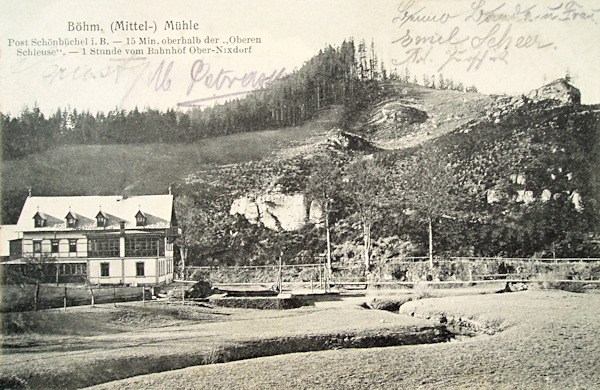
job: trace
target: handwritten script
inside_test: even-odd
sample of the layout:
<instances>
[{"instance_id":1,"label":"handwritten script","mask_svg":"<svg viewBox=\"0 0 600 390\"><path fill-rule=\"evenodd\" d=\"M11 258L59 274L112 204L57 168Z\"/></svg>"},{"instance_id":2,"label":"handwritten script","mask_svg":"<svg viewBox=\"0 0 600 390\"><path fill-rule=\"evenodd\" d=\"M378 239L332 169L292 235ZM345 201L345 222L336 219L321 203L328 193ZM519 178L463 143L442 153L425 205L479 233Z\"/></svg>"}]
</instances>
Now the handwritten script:
<instances>
[{"instance_id":1,"label":"handwritten script","mask_svg":"<svg viewBox=\"0 0 600 390\"><path fill-rule=\"evenodd\" d=\"M70 62L62 61L62 57L52 58L42 58L35 60L24 58L14 64L10 71L15 74L23 73L31 77L39 77L49 85L57 85L63 82L78 82L85 84L97 81L113 83L124 87L124 94L121 100L122 105L137 87L141 87L156 93L175 92L179 97L183 92L188 100L176 104L180 107L202 106L211 101L243 95L255 90L266 88L269 84L285 76L285 68L264 72L254 70L242 72L215 67L203 59L195 59L183 74L190 75L183 79L173 77L186 67L186 64L179 64L176 60L164 59L157 64L145 56L131 56L127 57L108 58L108 63L102 65L87 63L74 65ZM200 98L188 99L193 92L208 95Z\"/></svg>"},{"instance_id":2,"label":"handwritten script","mask_svg":"<svg viewBox=\"0 0 600 390\"><path fill-rule=\"evenodd\" d=\"M435 64L439 73L452 64L463 66L466 71L475 71L490 63L508 63L514 51L527 51L532 53L556 48L555 42L544 36L543 29L534 29L541 21L546 29L553 23L587 23L598 26L600 18L600 9L588 8L575 1L562 2L546 5L502 2L481 0L474 1L467 7L450 11L428 8L427 3L412 0L400 3L392 20L398 31L392 41L395 57L392 61L393 66L416 64Z\"/></svg>"},{"instance_id":3,"label":"handwritten script","mask_svg":"<svg viewBox=\"0 0 600 390\"><path fill-rule=\"evenodd\" d=\"M177 103L181 107L197 105L208 100L235 96L247 93L249 89L251 90L262 89L272 82L283 77L286 69L275 70L270 74L253 71L241 74L237 74L232 70L227 70L222 68L215 72L211 69L211 65L202 59L199 59L193 62L190 73L191 80L187 89L187 95L189 96L197 84L203 85L205 88L219 91L226 90L230 90L237 86L245 89L241 92L229 93L223 94L209 98L203 98Z\"/></svg>"}]
</instances>

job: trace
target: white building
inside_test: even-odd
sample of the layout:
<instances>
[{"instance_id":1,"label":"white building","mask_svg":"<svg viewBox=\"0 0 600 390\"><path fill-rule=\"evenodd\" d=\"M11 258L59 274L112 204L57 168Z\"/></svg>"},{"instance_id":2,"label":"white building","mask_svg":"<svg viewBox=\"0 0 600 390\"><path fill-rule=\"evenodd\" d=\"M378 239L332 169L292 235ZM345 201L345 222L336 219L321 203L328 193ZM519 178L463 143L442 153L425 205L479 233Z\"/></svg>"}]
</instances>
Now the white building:
<instances>
[{"instance_id":1,"label":"white building","mask_svg":"<svg viewBox=\"0 0 600 390\"><path fill-rule=\"evenodd\" d=\"M11 242L11 248L21 253L11 253L11 260L6 265L24 264L27 259L53 258L48 265L57 272L49 278L62 282L85 281L93 284L155 285L172 282L174 273L173 254L173 240L177 232L172 195L148 195L125 198L118 196L28 197L21 212L16 228L20 238Z\"/></svg>"}]
</instances>

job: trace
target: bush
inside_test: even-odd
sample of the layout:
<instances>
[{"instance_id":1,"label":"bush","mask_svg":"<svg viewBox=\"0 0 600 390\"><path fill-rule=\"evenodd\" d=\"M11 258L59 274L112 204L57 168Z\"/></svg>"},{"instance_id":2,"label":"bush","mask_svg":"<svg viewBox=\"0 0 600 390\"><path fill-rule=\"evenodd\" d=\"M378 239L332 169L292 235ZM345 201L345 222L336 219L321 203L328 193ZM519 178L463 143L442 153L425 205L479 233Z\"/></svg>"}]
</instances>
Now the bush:
<instances>
[{"instance_id":1,"label":"bush","mask_svg":"<svg viewBox=\"0 0 600 390\"><path fill-rule=\"evenodd\" d=\"M400 307L405 303L413 300L413 297L407 296L406 297L390 298L381 299L379 298L374 298L367 304L369 308L379 310L384 310L392 312L398 312Z\"/></svg>"}]
</instances>

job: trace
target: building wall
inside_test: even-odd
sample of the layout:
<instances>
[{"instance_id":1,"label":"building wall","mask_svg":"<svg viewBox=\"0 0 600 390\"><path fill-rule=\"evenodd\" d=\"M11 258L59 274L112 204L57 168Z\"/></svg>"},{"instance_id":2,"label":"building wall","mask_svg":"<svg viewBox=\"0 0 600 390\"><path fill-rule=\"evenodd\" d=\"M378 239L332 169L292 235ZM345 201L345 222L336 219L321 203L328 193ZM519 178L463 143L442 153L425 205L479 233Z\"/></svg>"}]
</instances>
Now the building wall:
<instances>
[{"instance_id":1,"label":"building wall","mask_svg":"<svg viewBox=\"0 0 600 390\"><path fill-rule=\"evenodd\" d=\"M91 284L116 284L147 285L167 283L173 281L173 272L167 272L167 270L173 270L173 258L142 258L120 258L88 259L88 277ZM109 263L109 276L101 276L101 263ZM137 263L144 263L144 276L137 276Z\"/></svg>"},{"instance_id":2,"label":"building wall","mask_svg":"<svg viewBox=\"0 0 600 390\"><path fill-rule=\"evenodd\" d=\"M9 256L9 260L12 260L17 259L22 257L22 239L18 239L14 240L11 240L9 246L10 250L9 251L10 255Z\"/></svg>"},{"instance_id":3,"label":"building wall","mask_svg":"<svg viewBox=\"0 0 600 390\"><path fill-rule=\"evenodd\" d=\"M105 259L88 259L88 279L91 284L119 284L123 282L123 259L119 258ZM108 263L109 267L109 276L101 276L101 264Z\"/></svg>"},{"instance_id":4,"label":"building wall","mask_svg":"<svg viewBox=\"0 0 600 390\"><path fill-rule=\"evenodd\" d=\"M29 257L35 255L32 242L42 240L42 253L49 256L63 258L87 258L87 238L82 232L74 231L66 231L64 232L25 232L23 236L22 247L22 251L23 257ZM53 239L59 239L59 253L51 253L51 243ZM69 252L69 239L77 239L77 252Z\"/></svg>"},{"instance_id":5,"label":"building wall","mask_svg":"<svg viewBox=\"0 0 600 390\"><path fill-rule=\"evenodd\" d=\"M87 266L87 280L93 284L115 284L148 285L168 283L172 281L174 275L173 252L173 244L167 244L165 236L165 257L124 257L125 253L124 244L125 240L121 236L120 249L120 257L102 258L88 258L88 240L83 231L63 231L57 232L43 231L25 232L22 242L22 257L40 256L42 255L56 257L59 263L85 262ZM136 262L144 262L144 276L137 276ZM101 276L101 263L109 263L109 276ZM34 253L34 241L42 241L42 253ZM70 252L69 239L77 239L76 252ZM59 242L58 253L52 253L52 242L56 238Z\"/></svg>"}]
</instances>

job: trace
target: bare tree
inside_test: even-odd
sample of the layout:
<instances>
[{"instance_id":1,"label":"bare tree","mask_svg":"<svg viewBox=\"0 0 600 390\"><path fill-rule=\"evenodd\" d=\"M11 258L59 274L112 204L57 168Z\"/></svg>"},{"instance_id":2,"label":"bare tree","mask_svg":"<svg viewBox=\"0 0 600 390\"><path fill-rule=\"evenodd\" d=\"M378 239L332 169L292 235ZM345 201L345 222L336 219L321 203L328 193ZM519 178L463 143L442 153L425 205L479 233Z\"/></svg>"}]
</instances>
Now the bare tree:
<instances>
[{"instance_id":1,"label":"bare tree","mask_svg":"<svg viewBox=\"0 0 600 390\"><path fill-rule=\"evenodd\" d=\"M184 194L175 198L175 205L177 212L177 222L182 233L177 238L175 242L179 249L180 257L180 262L179 269L182 277L185 278L185 272L188 262L189 248L202 246L205 240L209 239L208 235L206 231L207 227L211 226L211 219L206 209L195 203L194 199L188 195Z\"/></svg>"},{"instance_id":2,"label":"bare tree","mask_svg":"<svg viewBox=\"0 0 600 390\"><path fill-rule=\"evenodd\" d=\"M326 255L328 271L331 275L331 216L334 210L336 198L341 190L341 173L334 160L328 156L317 158L315 166L308 180L305 192L309 200L314 200L321 208L326 237L327 252Z\"/></svg>"},{"instance_id":3,"label":"bare tree","mask_svg":"<svg viewBox=\"0 0 600 390\"><path fill-rule=\"evenodd\" d=\"M53 279L54 274L58 275L58 265L55 258L45 253L41 253L41 254L24 258L24 275L27 279L35 281L34 310L37 310L39 305L39 296L41 283Z\"/></svg>"},{"instance_id":4,"label":"bare tree","mask_svg":"<svg viewBox=\"0 0 600 390\"><path fill-rule=\"evenodd\" d=\"M402 198L407 208L418 213L426 222L428 227L429 266L433 268L433 256L434 248L433 231L435 222L444 215L451 214L458 202L457 189L450 162L439 149L431 147L422 150L409 161L402 161L397 165L398 177L396 188L398 196Z\"/></svg>"},{"instance_id":5,"label":"bare tree","mask_svg":"<svg viewBox=\"0 0 600 390\"><path fill-rule=\"evenodd\" d=\"M366 272L370 270L370 262L372 243L372 230L373 226L382 216L382 211L388 200L386 188L388 172L373 159L365 159L354 163L348 168L346 180L346 187L347 195L353 202L362 224L363 230L364 256L363 260Z\"/></svg>"}]
</instances>

